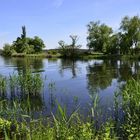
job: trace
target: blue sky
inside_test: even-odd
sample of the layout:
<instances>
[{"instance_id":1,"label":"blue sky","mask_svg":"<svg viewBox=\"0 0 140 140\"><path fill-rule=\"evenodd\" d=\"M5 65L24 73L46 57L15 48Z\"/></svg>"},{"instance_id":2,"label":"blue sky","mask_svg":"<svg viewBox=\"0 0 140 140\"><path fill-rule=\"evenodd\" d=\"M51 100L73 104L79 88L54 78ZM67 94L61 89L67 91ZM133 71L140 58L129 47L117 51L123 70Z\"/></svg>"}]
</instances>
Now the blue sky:
<instances>
[{"instance_id":1,"label":"blue sky","mask_svg":"<svg viewBox=\"0 0 140 140\"><path fill-rule=\"evenodd\" d=\"M68 43L70 42L69 35L79 35L79 44L82 44L83 48L87 48L86 47L87 27L85 26L91 21L95 21L99 20L113 27L114 31L118 29L121 19L126 15L132 16L135 15L140 15L140 0L0 0L0 19L1 17L0 24L0 47L1 49L4 43L10 43L18 37L21 33L21 25L25 25L27 29L27 34L30 38L36 35L43 39L48 49L53 48L57 48L59 40L63 40Z\"/></svg>"}]
</instances>

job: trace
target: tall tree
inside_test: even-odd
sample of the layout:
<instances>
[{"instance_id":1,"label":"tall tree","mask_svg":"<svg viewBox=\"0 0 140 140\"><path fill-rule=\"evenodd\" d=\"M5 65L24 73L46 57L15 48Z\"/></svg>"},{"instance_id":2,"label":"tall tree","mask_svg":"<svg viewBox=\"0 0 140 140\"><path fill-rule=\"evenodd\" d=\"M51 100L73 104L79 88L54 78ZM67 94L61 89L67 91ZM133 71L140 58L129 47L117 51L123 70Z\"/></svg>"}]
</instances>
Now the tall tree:
<instances>
[{"instance_id":1,"label":"tall tree","mask_svg":"<svg viewBox=\"0 0 140 140\"><path fill-rule=\"evenodd\" d=\"M120 34L121 36L120 32L118 33L114 33L110 38L110 46L108 50L109 53L114 54L119 54L120 52Z\"/></svg>"},{"instance_id":2,"label":"tall tree","mask_svg":"<svg viewBox=\"0 0 140 140\"><path fill-rule=\"evenodd\" d=\"M45 49L45 45L42 39L37 36L36 36L33 38L26 37L26 27L24 26L22 26L22 32L21 37L18 37L13 43L14 48L17 53L28 53L26 54L41 52L44 47Z\"/></svg>"},{"instance_id":3,"label":"tall tree","mask_svg":"<svg viewBox=\"0 0 140 140\"><path fill-rule=\"evenodd\" d=\"M130 50L132 48L138 48L140 44L140 17L138 16L130 17L126 16L122 19L120 28L122 32L122 44L125 45L126 43L126 48L127 46L126 50Z\"/></svg>"},{"instance_id":4,"label":"tall tree","mask_svg":"<svg viewBox=\"0 0 140 140\"><path fill-rule=\"evenodd\" d=\"M110 46L110 38L113 32L112 28L104 24L101 24L100 21L96 21L98 22L91 22L87 25L88 29L88 38L87 36L88 45L89 49L93 49L95 51L104 52L102 53L107 53Z\"/></svg>"},{"instance_id":5,"label":"tall tree","mask_svg":"<svg viewBox=\"0 0 140 140\"><path fill-rule=\"evenodd\" d=\"M26 39L26 27L24 26L22 26L22 32L21 37L22 39Z\"/></svg>"},{"instance_id":6,"label":"tall tree","mask_svg":"<svg viewBox=\"0 0 140 140\"><path fill-rule=\"evenodd\" d=\"M45 49L45 45L42 39L37 36L34 37L34 38L30 40L30 44L34 46L34 51L37 52L41 52L44 47Z\"/></svg>"}]
</instances>

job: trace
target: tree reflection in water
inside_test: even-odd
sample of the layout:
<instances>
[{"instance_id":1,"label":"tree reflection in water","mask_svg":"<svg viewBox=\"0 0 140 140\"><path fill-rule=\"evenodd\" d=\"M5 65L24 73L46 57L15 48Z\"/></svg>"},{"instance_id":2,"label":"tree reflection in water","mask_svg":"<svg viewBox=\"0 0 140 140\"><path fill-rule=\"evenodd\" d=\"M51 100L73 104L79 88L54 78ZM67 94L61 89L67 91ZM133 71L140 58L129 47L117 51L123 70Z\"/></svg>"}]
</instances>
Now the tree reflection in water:
<instances>
[{"instance_id":1,"label":"tree reflection in water","mask_svg":"<svg viewBox=\"0 0 140 140\"><path fill-rule=\"evenodd\" d=\"M103 90L110 86L111 86L113 80L117 80L118 82L119 83L124 82L132 78L138 78L140 75L140 63L137 61L132 61L114 60L105 60L100 63L96 63L90 64L87 66L87 74L88 84L88 88L90 92L91 93L95 93L99 91L99 90Z\"/></svg>"},{"instance_id":2,"label":"tree reflection in water","mask_svg":"<svg viewBox=\"0 0 140 140\"><path fill-rule=\"evenodd\" d=\"M76 60L64 59L62 59L61 62L60 66L60 70L59 71L62 76L63 76L64 72L64 71L69 69L70 70L72 74L72 78L76 78L77 76L77 72L78 68L77 67Z\"/></svg>"}]
</instances>

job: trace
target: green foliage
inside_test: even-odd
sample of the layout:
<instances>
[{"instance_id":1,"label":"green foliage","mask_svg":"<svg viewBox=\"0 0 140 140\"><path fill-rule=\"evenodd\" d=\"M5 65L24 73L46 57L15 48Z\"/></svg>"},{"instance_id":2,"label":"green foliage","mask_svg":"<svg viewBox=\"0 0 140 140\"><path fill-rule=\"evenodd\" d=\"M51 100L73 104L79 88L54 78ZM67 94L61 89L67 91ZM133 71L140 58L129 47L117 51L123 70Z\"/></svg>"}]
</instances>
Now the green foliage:
<instances>
[{"instance_id":1,"label":"green foliage","mask_svg":"<svg viewBox=\"0 0 140 140\"><path fill-rule=\"evenodd\" d=\"M110 47L108 49L108 53L115 54L119 54L120 44L120 33L115 33L117 34L113 34L110 39Z\"/></svg>"},{"instance_id":2,"label":"green foliage","mask_svg":"<svg viewBox=\"0 0 140 140\"><path fill-rule=\"evenodd\" d=\"M22 39L26 39L26 27L24 26L22 26L22 32L21 37Z\"/></svg>"},{"instance_id":3,"label":"green foliage","mask_svg":"<svg viewBox=\"0 0 140 140\"><path fill-rule=\"evenodd\" d=\"M3 77L1 74L0 76L0 94L4 94L6 91L6 83L7 85L6 81L6 77Z\"/></svg>"},{"instance_id":4,"label":"green foliage","mask_svg":"<svg viewBox=\"0 0 140 140\"><path fill-rule=\"evenodd\" d=\"M123 129L123 132L125 137L128 137L128 139L134 139L138 140L140 137L140 132L139 134L140 128L140 80L136 80L132 79L133 80L128 81L122 93L123 102L122 106L125 113L123 127L122 125Z\"/></svg>"},{"instance_id":5,"label":"green foliage","mask_svg":"<svg viewBox=\"0 0 140 140\"><path fill-rule=\"evenodd\" d=\"M82 45L76 45L76 44L78 40L78 36L74 35L70 35L70 37L72 41L73 42L69 45L65 44L65 42L61 40L61 41L58 42L59 46L59 51L62 56L65 57L73 58L78 57L78 51L81 46Z\"/></svg>"},{"instance_id":6,"label":"green foliage","mask_svg":"<svg viewBox=\"0 0 140 140\"><path fill-rule=\"evenodd\" d=\"M6 56L11 56L13 52L14 53L15 52L13 46L9 44L5 44L3 48L3 55Z\"/></svg>"},{"instance_id":7,"label":"green foliage","mask_svg":"<svg viewBox=\"0 0 140 140\"><path fill-rule=\"evenodd\" d=\"M5 99L0 101L0 138L19 140L18 139L25 140L23 139L32 140L36 140L40 139L44 140L48 139L49 140L93 140L93 139L98 140L108 140L127 139L129 140L134 139L139 140L140 136L139 132L140 128L140 93L140 80L135 80L133 79L127 82L120 94L115 94L115 111L119 111L116 109L120 107L123 111L123 119L121 123L117 125L119 118L116 120L109 119L105 122L101 123L100 126L96 127L96 122L95 118L102 114L99 114L98 107L99 99L97 95L91 95L92 102L91 111L91 117L84 121L79 113L79 107L69 115L67 113L67 108L63 107L57 102L57 112L55 116L52 112L52 119L44 117L41 113L39 119L33 119L32 112L31 102L31 98L36 97L37 93L41 93L40 92L42 85L42 83L40 75L31 73L29 70L27 73L22 73L19 75L12 75L6 78L3 76L0 77L0 91L3 91L5 94L10 92L5 91L5 86L7 86L9 91L11 91L12 96L16 95L17 91L23 95L33 95L31 96L24 96L28 98L17 99L18 97L9 103L9 101ZM49 86L50 90L54 88L54 85L52 82ZM120 102L119 95L120 95L122 100L121 103L117 103ZM121 131L121 134L118 133Z\"/></svg>"},{"instance_id":8,"label":"green foliage","mask_svg":"<svg viewBox=\"0 0 140 140\"><path fill-rule=\"evenodd\" d=\"M39 93L40 93L41 90L43 86L43 80L42 82L40 74L33 74L29 71L27 71L26 74L22 73L17 77L18 79L18 81L19 87L22 93L31 95L35 95Z\"/></svg>"},{"instance_id":9,"label":"green foliage","mask_svg":"<svg viewBox=\"0 0 140 140\"><path fill-rule=\"evenodd\" d=\"M88 42L87 46L88 44L89 49L94 49L92 50L97 51L105 53L118 54L118 53L125 54L136 53L136 51L132 51L136 48L139 48L140 42L140 18L139 16L135 16L131 18L127 16L126 16L121 20L120 32L116 33L113 33L112 28L104 24L100 24L100 22L90 22L87 27L88 27L88 36L87 38Z\"/></svg>"},{"instance_id":10,"label":"green foliage","mask_svg":"<svg viewBox=\"0 0 140 140\"><path fill-rule=\"evenodd\" d=\"M132 46L136 48L139 46L140 38L140 20L139 16L135 16L131 18L127 16L126 16L122 19L120 29L122 30L121 37L121 44L122 52L125 53L129 53L131 48L132 48Z\"/></svg>"},{"instance_id":11,"label":"green foliage","mask_svg":"<svg viewBox=\"0 0 140 140\"><path fill-rule=\"evenodd\" d=\"M33 43L35 52L41 52L44 47L45 49L45 45L42 39L41 39L37 36L35 36L33 40Z\"/></svg>"},{"instance_id":12,"label":"green foliage","mask_svg":"<svg viewBox=\"0 0 140 140\"><path fill-rule=\"evenodd\" d=\"M18 75L9 75L9 77L7 77L0 75L0 94L4 94L8 93L9 90L12 94L12 95L16 95L17 91L23 96L24 95L37 95L42 92L41 91L41 90L43 86L43 82L41 77L40 74L32 74L31 71L27 71L26 73L21 73Z\"/></svg>"},{"instance_id":13,"label":"green foliage","mask_svg":"<svg viewBox=\"0 0 140 140\"><path fill-rule=\"evenodd\" d=\"M87 27L88 27L88 35L87 39L88 41L88 46L89 48L94 50L95 51L103 52L104 53L108 52L108 50L110 46L111 42L110 43L111 36L113 32L111 27L108 27L108 26L104 24L100 24L99 20L98 22L90 22Z\"/></svg>"},{"instance_id":14,"label":"green foliage","mask_svg":"<svg viewBox=\"0 0 140 140\"><path fill-rule=\"evenodd\" d=\"M4 119L0 118L0 133L4 131L5 129L10 130L11 122Z\"/></svg>"},{"instance_id":15,"label":"green foliage","mask_svg":"<svg viewBox=\"0 0 140 140\"><path fill-rule=\"evenodd\" d=\"M3 54L9 56L10 56L15 53L21 53L28 54L39 53L41 52L44 47L45 49L45 45L42 39L37 36L36 36L33 38L26 37L26 28L24 25L22 28L22 32L21 37L17 37L16 42L15 40L11 46L7 44L3 47Z\"/></svg>"}]
</instances>

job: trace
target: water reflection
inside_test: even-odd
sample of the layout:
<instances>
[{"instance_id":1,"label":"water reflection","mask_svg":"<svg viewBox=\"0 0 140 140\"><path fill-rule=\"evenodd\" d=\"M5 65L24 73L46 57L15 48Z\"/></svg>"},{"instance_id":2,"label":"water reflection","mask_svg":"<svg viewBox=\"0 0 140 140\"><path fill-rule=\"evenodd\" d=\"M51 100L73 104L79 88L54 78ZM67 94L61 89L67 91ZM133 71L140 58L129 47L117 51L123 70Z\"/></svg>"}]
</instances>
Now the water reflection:
<instances>
[{"instance_id":1,"label":"water reflection","mask_svg":"<svg viewBox=\"0 0 140 140\"><path fill-rule=\"evenodd\" d=\"M98 92L100 90L104 90L108 88L112 84L113 80L117 80L118 84L121 82L124 82L132 78L138 78L140 75L140 65L138 61L131 61L113 60L104 60L100 63L98 63L98 61L91 64L88 64L87 68L87 72L88 86L89 92L94 93L94 92Z\"/></svg>"},{"instance_id":2,"label":"water reflection","mask_svg":"<svg viewBox=\"0 0 140 140\"><path fill-rule=\"evenodd\" d=\"M59 73L60 71L61 76L65 76L63 75L64 73L64 71L66 71L70 70L72 74L72 78L76 78L77 76L77 65L75 60L70 60L68 59L64 60L65 59L61 60L60 68Z\"/></svg>"},{"instance_id":3,"label":"water reflection","mask_svg":"<svg viewBox=\"0 0 140 140\"><path fill-rule=\"evenodd\" d=\"M111 85L113 79L116 78L117 78L118 70L116 69L117 67L117 60L116 62L114 61L108 61L106 60L101 63L96 63L96 62L87 66L87 74L88 84L88 88L91 93L96 92L100 91L98 90L103 90L107 88L107 87Z\"/></svg>"},{"instance_id":4,"label":"water reflection","mask_svg":"<svg viewBox=\"0 0 140 140\"><path fill-rule=\"evenodd\" d=\"M22 72L24 73L29 69L31 69L35 72L39 72L43 71L43 66L44 68L43 64L43 60L40 58L8 58L4 59L4 61L5 65L10 65L14 66L16 71L20 73Z\"/></svg>"},{"instance_id":5,"label":"water reflection","mask_svg":"<svg viewBox=\"0 0 140 140\"><path fill-rule=\"evenodd\" d=\"M1 62L0 63L0 74L8 74L12 71L16 70L17 73L25 73L29 67L34 72L40 72L44 78L47 74L47 82L43 78L45 85L44 91L41 95L30 97L31 105L31 110L40 111L50 112L51 111L55 112L57 107L56 100L64 106L66 105L69 113L73 110L74 103L74 99L76 99L80 105L82 111L87 115L88 110L87 106L91 101L90 97L95 97L95 93L99 93L100 103L104 108L111 107L113 103L114 93L119 86L126 81L132 78L140 78L140 61L124 60L126 61L120 60L96 60L80 61L56 59L48 59L26 58L0 58ZM27 96L19 96L19 98L23 103L26 107ZM49 88L50 81L53 81L55 84L55 88ZM11 98L8 100L15 100L16 96L11 94ZM8 98L5 96L0 96L4 99ZM47 107L47 110L44 110L44 106Z\"/></svg>"}]
</instances>

